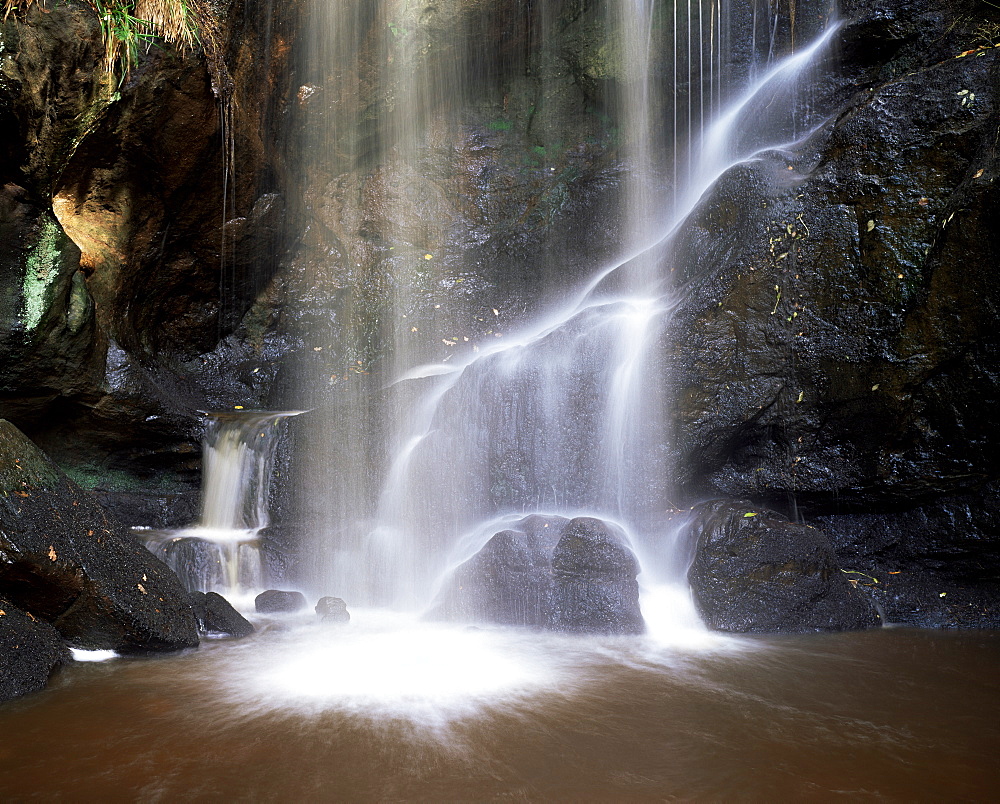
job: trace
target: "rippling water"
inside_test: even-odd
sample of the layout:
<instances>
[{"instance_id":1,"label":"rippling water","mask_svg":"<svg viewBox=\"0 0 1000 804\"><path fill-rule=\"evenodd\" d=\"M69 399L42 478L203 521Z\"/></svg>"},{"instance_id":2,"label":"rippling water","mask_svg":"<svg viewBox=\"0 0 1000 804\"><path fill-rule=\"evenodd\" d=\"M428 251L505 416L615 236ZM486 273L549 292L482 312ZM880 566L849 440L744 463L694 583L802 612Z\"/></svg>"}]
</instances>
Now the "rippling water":
<instances>
[{"instance_id":1,"label":"rippling water","mask_svg":"<svg viewBox=\"0 0 1000 804\"><path fill-rule=\"evenodd\" d=\"M77 664L61 673L47 692L0 706L0 796L4 801L32 799L177 801L564 800L992 800L999 792L1000 632L949 633L894 629L866 633L774 638L730 638L691 632L673 639L585 638L428 624L375 611L356 612L349 627L328 627L304 620L272 620L248 641L214 641L184 656Z\"/></svg>"}]
</instances>

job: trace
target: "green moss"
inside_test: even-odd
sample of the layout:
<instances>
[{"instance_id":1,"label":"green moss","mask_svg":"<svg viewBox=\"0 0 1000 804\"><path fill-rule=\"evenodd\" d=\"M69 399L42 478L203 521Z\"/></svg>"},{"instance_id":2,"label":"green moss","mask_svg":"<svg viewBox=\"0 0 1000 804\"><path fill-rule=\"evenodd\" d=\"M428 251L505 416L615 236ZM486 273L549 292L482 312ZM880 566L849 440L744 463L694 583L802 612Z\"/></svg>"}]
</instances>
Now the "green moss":
<instances>
[{"instance_id":1,"label":"green moss","mask_svg":"<svg viewBox=\"0 0 1000 804\"><path fill-rule=\"evenodd\" d=\"M63 465L59 468L77 485L84 489L121 492L167 492L183 490L187 488L178 478L167 473L158 474L155 478L143 479L123 470L105 468L90 464L72 466Z\"/></svg>"},{"instance_id":2,"label":"green moss","mask_svg":"<svg viewBox=\"0 0 1000 804\"><path fill-rule=\"evenodd\" d=\"M38 237L26 260L26 269L22 289L24 303L23 320L25 330L30 332L38 326L51 302L51 290L58 277L60 260L62 256L63 233L54 219L45 219L42 224Z\"/></svg>"}]
</instances>

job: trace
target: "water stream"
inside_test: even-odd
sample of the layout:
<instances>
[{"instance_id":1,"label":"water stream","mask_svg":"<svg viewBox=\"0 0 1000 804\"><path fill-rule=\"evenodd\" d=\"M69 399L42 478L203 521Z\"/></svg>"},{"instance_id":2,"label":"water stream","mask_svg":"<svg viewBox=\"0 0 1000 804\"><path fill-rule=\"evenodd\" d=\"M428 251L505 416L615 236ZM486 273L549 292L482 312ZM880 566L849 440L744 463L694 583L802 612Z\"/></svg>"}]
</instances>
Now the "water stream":
<instances>
[{"instance_id":1,"label":"water stream","mask_svg":"<svg viewBox=\"0 0 1000 804\"><path fill-rule=\"evenodd\" d=\"M174 569L188 590L221 592L236 603L245 603L264 588L264 577L259 542L261 532L269 523L269 492L274 470L273 461L281 421L302 411L275 411L233 410L205 414L207 423L203 446L203 476L200 520L189 528L166 531L138 531L150 550Z\"/></svg>"}]
</instances>

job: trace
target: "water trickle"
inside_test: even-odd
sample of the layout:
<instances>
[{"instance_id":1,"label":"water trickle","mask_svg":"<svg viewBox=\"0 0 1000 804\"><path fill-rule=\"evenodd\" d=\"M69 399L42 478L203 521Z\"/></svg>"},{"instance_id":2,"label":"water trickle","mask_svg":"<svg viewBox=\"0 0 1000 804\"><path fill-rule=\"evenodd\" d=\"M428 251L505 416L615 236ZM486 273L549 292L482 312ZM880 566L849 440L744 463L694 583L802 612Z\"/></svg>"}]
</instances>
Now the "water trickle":
<instances>
[{"instance_id":1,"label":"water trickle","mask_svg":"<svg viewBox=\"0 0 1000 804\"><path fill-rule=\"evenodd\" d=\"M198 523L188 528L173 531L141 532L150 550L174 569L187 589L218 592L237 600L262 590L263 577L259 543L260 532L269 524L268 501L280 421L303 411L226 411L205 414L208 420L203 445L203 471L201 513Z\"/></svg>"}]
</instances>

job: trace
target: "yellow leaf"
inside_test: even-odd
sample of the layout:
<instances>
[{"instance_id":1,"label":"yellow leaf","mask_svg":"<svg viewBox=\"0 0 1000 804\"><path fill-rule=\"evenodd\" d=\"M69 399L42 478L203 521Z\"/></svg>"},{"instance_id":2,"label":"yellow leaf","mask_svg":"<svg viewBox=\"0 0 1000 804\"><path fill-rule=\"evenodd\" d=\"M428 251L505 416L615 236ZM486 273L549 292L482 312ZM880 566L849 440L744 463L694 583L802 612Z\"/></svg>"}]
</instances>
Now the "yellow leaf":
<instances>
[{"instance_id":1,"label":"yellow leaf","mask_svg":"<svg viewBox=\"0 0 1000 804\"><path fill-rule=\"evenodd\" d=\"M48 552L49 559L53 562L57 560L57 555L54 547L50 545Z\"/></svg>"}]
</instances>

